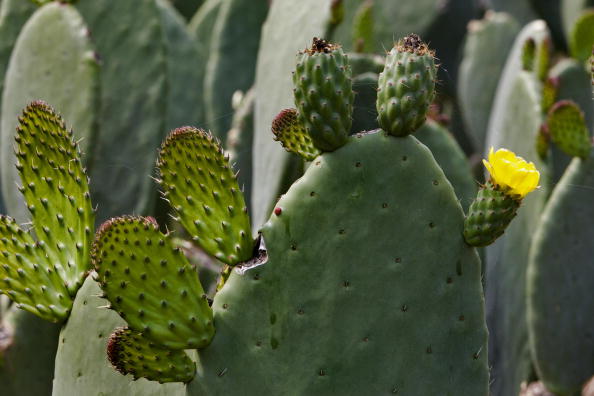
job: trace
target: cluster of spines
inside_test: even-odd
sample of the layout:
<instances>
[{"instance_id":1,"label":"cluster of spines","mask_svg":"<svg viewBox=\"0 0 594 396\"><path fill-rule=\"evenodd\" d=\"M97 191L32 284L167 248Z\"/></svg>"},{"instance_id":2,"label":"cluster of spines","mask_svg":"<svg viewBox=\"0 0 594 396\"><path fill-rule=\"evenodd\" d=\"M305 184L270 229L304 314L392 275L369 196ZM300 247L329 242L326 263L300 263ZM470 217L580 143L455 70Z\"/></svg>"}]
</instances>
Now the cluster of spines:
<instances>
[{"instance_id":1,"label":"cluster of spines","mask_svg":"<svg viewBox=\"0 0 594 396\"><path fill-rule=\"evenodd\" d=\"M172 350L162 348L150 341L140 333L135 332L128 328L117 328L109 338L107 345L107 353L108 359L114 368L123 375L131 374L135 380L144 378L161 383L174 382L189 382L194 378L196 368L194 363L183 350Z\"/></svg>"},{"instance_id":2,"label":"cluster of spines","mask_svg":"<svg viewBox=\"0 0 594 396\"><path fill-rule=\"evenodd\" d=\"M169 202L175 211L177 218L192 237L193 241L214 257L227 264L233 265L251 258L254 243L250 229L250 222L245 201L237 180L237 175L233 171L219 143L210 133L196 128L185 127L174 130L162 145L157 165L160 176L159 182L165 199Z\"/></svg>"},{"instance_id":3,"label":"cluster of spines","mask_svg":"<svg viewBox=\"0 0 594 396\"><path fill-rule=\"evenodd\" d=\"M197 276L195 268L191 267L180 248L175 246L169 236L161 233L155 220L151 218L133 217L127 216L109 220L101 226L97 233L92 253L93 264L97 273L97 279L110 305L128 324L130 328L165 348L174 349L188 349L203 348L209 344L214 334L212 312Z\"/></svg>"},{"instance_id":4,"label":"cluster of spines","mask_svg":"<svg viewBox=\"0 0 594 396\"><path fill-rule=\"evenodd\" d=\"M311 138L307 133L299 118L297 110L292 108L282 110L274 119L272 123L272 130L275 140L279 141L284 148L288 151L299 155L307 161L311 161L320 155L320 151L315 147Z\"/></svg>"}]
</instances>

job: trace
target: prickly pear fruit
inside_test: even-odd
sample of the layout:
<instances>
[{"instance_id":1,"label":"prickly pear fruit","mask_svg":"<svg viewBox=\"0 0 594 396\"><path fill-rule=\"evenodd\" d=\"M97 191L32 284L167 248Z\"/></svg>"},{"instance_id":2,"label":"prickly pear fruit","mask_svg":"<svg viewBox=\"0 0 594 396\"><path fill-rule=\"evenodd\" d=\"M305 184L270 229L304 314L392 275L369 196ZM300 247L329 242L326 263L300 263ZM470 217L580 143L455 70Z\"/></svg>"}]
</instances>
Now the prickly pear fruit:
<instances>
[{"instance_id":1,"label":"prickly pear fruit","mask_svg":"<svg viewBox=\"0 0 594 396\"><path fill-rule=\"evenodd\" d=\"M306 160L311 161L320 154L320 151L315 147L311 138L307 133L303 125L299 119L299 115L296 109L284 109L275 118L272 123L272 131L274 135L274 139L280 142L287 151L298 154Z\"/></svg>"},{"instance_id":2,"label":"prickly pear fruit","mask_svg":"<svg viewBox=\"0 0 594 396\"><path fill-rule=\"evenodd\" d=\"M191 267L180 248L174 247L171 237L160 232L155 220L151 218L129 217L120 217L105 222L97 232L92 255L98 281L112 307L126 321L132 330L143 333L146 338L164 347L172 349L186 349L203 348L209 344L214 334L213 316L195 269Z\"/></svg>"},{"instance_id":3,"label":"prickly pear fruit","mask_svg":"<svg viewBox=\"0 0 594 396\"><path fill-rule=\"evenodd\" d=\"M169 201L176 213L180 222L192 237L193 241L204 249L207 253L228 264L233 265L251 258L254 245L249 218L243 195L239 187L237 179L218 141L211 134L195 128L185 127L173 131L163 144L157 164L164 198Z\"/></svg>"},{"instance_id":4,"label":"prickly pear fruit","mask_svg":"<svg viewBox=\"0 0 594 396\"><path fill-rule=\"evenodd\" d=\"M298 54L297 66L293 74L295 103L301 119L316 148L322 151L333 151L345 144L351 129L354 95L352 88L351 72L347 57L339 46L314 37L312 47Z\"/></svg>"},{"instance_id":5,"label":"prickly pear fruit","mask_svg":"<svg viewBox=\"0 0 594 396\"><path fill-rule=\"evenodd\" d=\"M412 133L424 123L429 106L433 100L435 91L435 83L437 72L434 53L417 35L411 34L398 42L386 57L385 68L379 77L377 98L378 122L382 129L395 136L405 136Z\"/></svg>"},{"instance_id":6,"label":"prickly pear fruit","mask_svg":"<svg viewBox=\"0 0 594 396\"><path fill-rule=\"evenodd\" d=\"M131 374L135 379L144 378L162 383L173 382L189 382L194 378L196 370L195 364L183 350L170 350L159 347L142 335L128 328L118 328L109 338L107 346L107 356L113 367L123 375Z\"/></svg>"}]
</instances>

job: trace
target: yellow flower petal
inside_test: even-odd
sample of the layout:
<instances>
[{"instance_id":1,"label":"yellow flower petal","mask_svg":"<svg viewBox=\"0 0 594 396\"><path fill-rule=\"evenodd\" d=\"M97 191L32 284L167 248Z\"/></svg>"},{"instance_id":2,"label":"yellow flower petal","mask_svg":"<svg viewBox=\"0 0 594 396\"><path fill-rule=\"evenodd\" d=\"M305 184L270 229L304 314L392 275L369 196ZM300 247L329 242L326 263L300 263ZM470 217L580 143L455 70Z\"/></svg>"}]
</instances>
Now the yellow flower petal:
<instances>
[{"instance_id":1,"label":"yellow flower petal","mask_svg":"<svg viewBox=\"0 0 594 396\"><path fill-rule=\"evenodd\" d=\"M522 199L530 192L538 187L540 175L534 164L526 161L521 157L515 155L512 151L505 149L499 149L495 152L492 146L489 151L488 161L484 160L482 161L491 176L491 180L495 185L516 198Z\"/></svg>"}]
</instances>

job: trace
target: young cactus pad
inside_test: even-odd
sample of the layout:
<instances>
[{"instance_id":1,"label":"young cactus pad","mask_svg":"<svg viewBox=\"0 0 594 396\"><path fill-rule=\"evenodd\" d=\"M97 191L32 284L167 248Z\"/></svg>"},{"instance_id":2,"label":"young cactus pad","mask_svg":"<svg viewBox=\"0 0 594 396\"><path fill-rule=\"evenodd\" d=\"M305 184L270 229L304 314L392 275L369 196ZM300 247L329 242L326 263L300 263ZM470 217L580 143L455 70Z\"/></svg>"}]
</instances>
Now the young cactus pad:
<instances>
[{"instance_id":1,"label":"young cactus pad","mask_svg":"<svg viewBox=\"0 0 594 396\"><path fill-rule=\"evenodd\" d=\"M120 217L108 221L98 230L93 248L93 260L97 275L97 279L111 305L128 324L132 330L143 333L146 338L164 347L172 349L185 349L202 348L209 344L214 334L212 313L195 269L191 267L180 248L174 247L170 237L161 233L154 219L135 217Z\"/></svg>"},{"instance_id":2,"label":"young cactus pad","mask_svg":"<svg viewBox=\"0 0 594 396\"><path fill-rule=\"evenodd\" d=\"M311 161L320 154L320 151L315 147L311 138L306 131L299 118L299 115L296 109L284 109L276 116L272 123L272 131L274 135L274 139L279 141L286 150L299 155L306 160Z\"/></svg>"},{"instance_id":3,"label":"young cactus pad","mask_svg":"<svg viewBox=\"0 0 594 396\"><path fill-rule=\"evenodd\" d=\"M180 222L192 237L193 241L202 247L207 253L228 264L233 265L251 258L254 246L247 209L244 198L229 162L217 140L209 133L195 128L185 127L173 131L163 144L157 164L164 198L169 201L176 213Z\"/></svg>"},{"instance_id":4,"label":"young cactus pad","mask_svg":"<svg viewBox=\"0 0 594 396\"><path fill-rule=\"evenodd\" d=\"M590 140L590 136L583 113L580 109L574 102L568 100L564 100L553 105L548 114L547 121L548 128L552 140L566 154L584 159L588 157L592 146Z\"/></svg>"},{"instance_id":5,"label":"young cactus pad","mask_svg":"<svg viewBox=\"0 0 594 396\"><path fill-rule=\"evenodd\" d=\"M241 274L234 270L225 285L216 295L213 302L217 332L212 344L199 352L201 369L188 388L188 395L237 394L282 394L319 395L342 394L462 395L485 396L488 392L487 342L479 261L475 251L463 242L463 213L452 188L428 149L413 137L395 138L380 131L352 136L341 149L317 157L306 172L277 203L269 222L261 230L268 250L268 261Z\"/></svg>"},{"instance_id":6,"label":"young cactus pad","mask_svg":"<svg viewBox=\"0 0 594 396\"><path fill-rule=\"evenodd\" d=\"M136 379L144 378L162 383L173 382L189 382L194 378L196 368L195 364L183 350L170 350L159 347L142 335L128 328L118 328L109 338L107 346L107 356L113 367L123 375L130 374Z\"/></svg>"},{"instance_id":7,"label":"young cactus pad","mask_svg":"<svg viewBox=\"0 0 594 396\"><path fill-rule=\"evenodd\" d=\"M412 133L424 123L429 106L434 98L437 69L434 53L421 40L419 36L411 34L398 42L392 50L387 54L384 71L379 75L377 101L378 121L381 128L395 136L405 136Z\"/></svg>"},{"instance_id":8,"label":"young cactus pad","mask_svg":"<svg viewBox=\"0 0 594 396\"><path fill-rule=\"evenodd\" d=\"M300 115L301 120L315 147L322 151L333 151L346 143L351 128L354 97L352 86L351 72L347 57L339 46L314 37L312 47L298 54L296 69L293 75L295 104Z\"/></svg>"},{"instance_id":9,"label":"young cactus pad","mask_svg":"<svg viewBox=\"0 0 594 396\"><path fill-rule=\"evenodd\" d=\"M3 291L26 309L47 319L56 321L65 319L72 305L72 299L81 285L89 265L89 254L94 218L86 172L82 167L77 144L73 139L72 132L67 130L62 119L44 102L33 102L24 111L15 135L17 166L23 185L20 189L30 212L34 229L39 241L35 243L28 232L22 231L10 218L2 217L5 251L0 273L5 280Z\"/></svg>"}]
</instances>

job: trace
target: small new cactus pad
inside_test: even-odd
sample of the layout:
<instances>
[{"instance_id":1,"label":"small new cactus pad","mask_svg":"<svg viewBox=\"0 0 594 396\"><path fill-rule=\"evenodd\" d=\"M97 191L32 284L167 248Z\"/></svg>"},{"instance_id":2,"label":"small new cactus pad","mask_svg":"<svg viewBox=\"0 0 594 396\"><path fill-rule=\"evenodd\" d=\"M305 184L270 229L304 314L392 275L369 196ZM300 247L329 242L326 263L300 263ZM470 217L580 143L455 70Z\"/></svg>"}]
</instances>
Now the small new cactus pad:
<instances>
[{"instance_id":1,"label":"small new cactus pad","mask_svg":"<svg viewBox=\"0 0 594 396\"><path fill-rule=\"evenodd\" d=\"M17 167L22 181L21 191L24 196L38 238L46 244L48 254L69 291L70 295L74 296L82 284L90 263L89 258L90 245L93 237L94 212L89 192L89 183L86 170L82 167L78 145L74 140L72 130L67 130L61 117L49 106L43 102L39 101L29 104L20 119L15 138L16 144Z\"/></svg>"},{"instance_id":2,"label":"small new cactus pad","mask_svg":"<svg viewBox=\"0 0 594 396\"><path fill-rule=\"evenodd\" d=\"M56 267L48 254L49 248L44 242L36 243L28 231L23 231L12 218L0 216L0 249L2 253L0 257L0 292L9 296L21 308L49 321L55 322L65 320L68 315L73 302Z\"/></svg>"},{"instance_id":3,"label":"small new cactus pad","mask_svg":"<svg viewBox=\"0 0 594 396\"><path fill-rule=\"evenodd\" d=\"M530 36L524 43L522 49L521 57L522 63L522 69L526 71L534 71L536 55L536 41Z\"/></svg>"},{"instance_id":4,"label":"small new cactus pad","mask_svg":"<svg viewBox=\"0 0 594 396\"><path fill-rule=\"evenodd\" d=\"M543 85L542 92L542 102L541 100L542 112L547 113L551 107L552 107L556 100L560 82L559 78L555 77L550 77L545 80Z\"/></svg>"},{"instance_id":5,"label":"small new cactus pad","mask_svg":"<svg viewBox=\"0 0 594 396\"><path fill-rule=\"evenodd\" d=\"M170 237L161 233L154 219L137 217L120 217L108 221L98 230L93 248L93 262L98 275L97 279L111 305L128 324L131 329L142 333L149 339L160 345L172 349L189 349L202 348L209 344L214 334L212 314L195 269L191 267L180 248L174 247Z\"/></svg>"},{"instance_id":6,"label":"small new cactus pad","mask_svg":"<svg viewBox=\"0 0 594 396\"><path fill-rule=\"evenodd\" d=\"M272 123L272 131L274 135L274 139L280 142L283 147L288 151L298 154L306 160L311 161L320 154L320 151L315 147L311 138L300 121L298 113L296 109L284 109L275 118Z\"/></svg>"},{"instance_id":7,"label":"small new cactus pad","mask_svg":"<svg viewBox=\"0 0 594 396\"><path fill-rule=\"evenodd\" d=\"M572 30L569 40L570 53L573 57L582 61L586 61L590 55L594 44L594 10L590 9L590 10L585 11L575 23Z\"/></svg>"},{"instance_id":8,"label":"small new cactus pad","mask_svg":"<svg viewBox=\"0 0 594 396\"><path fill-rule=\"evenodd\" d=\"M1 217L1 227L3 254L0 258L0 274L3 279L0 289L24 309L48 320L59 321L66 319L73 303L72 299L81 285L89 265L89 253L94 219L86 173L82 167L77 144L73 139L72 132L67 130L62 119L44 102L34 102L27 107L20 118L15 138L16 146L17 168L23 184L20 188L30 212L38 242L26 231L21 230L12 218Z\"/></svg>"},{"instance_id":9,"label":"small new cactus pad","mask_svg":"<svg viewBox=\"0 0 594 396\"><path fill-rule=\"evenodd\" d=\"M164 198L169 201L176 213L180 222L192 237L193 241L202 247L207 253L228 264L233 265L251 258L254 244L251 234L250 222L243 195L239 187L236 176L230 166L219 143L210 133L192 127L185 127L173 131L163 144L157 164L160 174L160 181Z\"/></svg>"},{"instance_id":10,"label":"small new cactus pad","mask_svg":"<svg viewBox=\"0 0 594 396\"><path fill-rule=\"evenodd\" d=\"M520 203L502 191L495 188L491 183L487 183L484 187L479 190L477 197L470 207L468 215L465 221L464 230L464 236L466 241L469 245L478 247L489 245L502 235L511 221L516 216Z\"/></svg>"},{"instance_id":11,"label":"small new cactus pad","mask_svg":"<svg viewBox=\"0 0 594 396\"><path fill-rule=\"evenodd\" d=\"M314 146L322 151L333 151L346 143L351 127L354 96L352 89L351 71L347 57L339 46L314 37L312 47L298 54L296 69L293 75L295 104L307 133L311 136Z\"/></svg>"},{"instance_id":12,"label":"small new cactus pad","mask_svg":"<svg viewBox=\"0 0 594 396\"><path fill-rule=\"evenodd\" d=\"M183 350L170 350L159 347L142 335L128 328L118 328L109 338L107 346L107 356L113 367L123 375L131 374L135 379L144 378L162 383L175 382L190 382L195 375L196 369L195 364Z\"/></svg>"},{"instance_id":13,"label":"small new cactus pad","mask_svg":"<svg viewBox=\"0 0 594 396\"><path fill-rule=\"evenodd\" d=\"M574 102L568 100L564 100L555 104L550 110L548 114L547 121L548 128L550 132L552 140L562 151L569 155L582 158L588 157L591 147L589 132L584 118L584 114Z\"/></svg>"},{"instance_id":14,"label":"small new cactus pad","mask_svg":"<svg viewBox=\"0 0 594 396\"><path fill-rule=\"evenodd\" d=\"M387 54L384 71L379 75L377 100L378 122L382 129L395 136L405 136L412 133L424 123L429 106L433 102L437 69L434 53L428 47L417 35L411 34L398 42L392 50Z\"/></svg>"}]
</instances>

